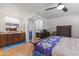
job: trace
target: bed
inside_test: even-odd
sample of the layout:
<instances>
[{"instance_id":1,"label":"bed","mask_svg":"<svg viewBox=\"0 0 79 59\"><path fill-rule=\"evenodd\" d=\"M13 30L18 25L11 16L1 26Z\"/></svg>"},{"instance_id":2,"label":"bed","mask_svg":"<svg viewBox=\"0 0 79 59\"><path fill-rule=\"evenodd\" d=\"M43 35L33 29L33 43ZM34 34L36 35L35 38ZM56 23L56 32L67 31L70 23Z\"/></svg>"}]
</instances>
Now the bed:
<instances>
[{"instance_id":1,"label":"bed","mask_svg":"<svg viewBox=\"0 0 79 59\"><path fill-rule=\"evenodd\" d=\"M78 47L79 43L79 39L73 38L71 38L71 26L57 26L57 36L53 36L46 38L36 44L38 45L35 46L35 50L40 52L41 54L42 55L49 56L53 55L51 56L79 56L79 45Z\"/></svg>"},{"instance_id":2,"label":"bed","mask_svg":"<svg viewBox=\"0 0 79 59\"><path fill-rule=\"evenodd\" d=\"M46 56L79 56L79 39L66 37L60 36L53 36L48 38L47 38L44 40L38 43L35 50L40 52L41 54L42 57L43 55Z\"/></svg>"},{"instance_id":3,"label":"bed","mask_svg":"<svg viewBox=\"0 0 79 59\"><path fill-rule=\"evenodd\" d=\"M60 41L53 49L51 55L56 56L79 56L79 39L71 38L66 37L62 37Z\"/></svg>"}]
</instances>

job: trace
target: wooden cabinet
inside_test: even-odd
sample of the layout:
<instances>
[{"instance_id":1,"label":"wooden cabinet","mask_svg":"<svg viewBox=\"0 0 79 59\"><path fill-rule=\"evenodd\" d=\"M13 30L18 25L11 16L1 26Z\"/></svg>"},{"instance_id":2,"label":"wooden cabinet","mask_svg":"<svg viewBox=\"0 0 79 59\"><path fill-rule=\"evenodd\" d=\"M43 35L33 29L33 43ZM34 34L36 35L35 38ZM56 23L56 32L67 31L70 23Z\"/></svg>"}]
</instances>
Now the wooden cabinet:
<instances>
[{"instance_id":1,"label":"wooden cabinet","mask_svg":"<svg viewBox=\"0 0 79 59\"><path fill-rule=\"evenodd\" d=\"M23 33L21 34L19 34L19 40L20 42L25 41L25 34Z\"/></svg>"},{"instance_id":2,"label":"wooden cabinet","mask_svg":"<svg viewBox=\"0 0 79 59\"><path fill-rule=\"evenodd\" d=\"M0 47L2 47L7 45L7 42L6 35L0 35Z\"/></svg>"},{"instance_id":3,"label":"wooden cabinet","mask_svg":"<svg viewBox=\"0 0 79 59\"><path fill-rule=\"evenodd\" d=\"M7 43L7 45L13 44L13 38L14 40L13 34L9 34L5 36L8 36L6 37Z\"/></svg>"},{"instance_id":4,"label":"wooden cabinet","mask_svg":"<svg viewBox=\"0 0 79 59\"><path fill-rule=\"evenodd\" d=\"M14 34L14 38L13 42L15 43L19 42L19 35L20 34L16 33Z\"/></svg>"},{"instance_id":5,"label":"wooden cabinet","mask_svg":"<svg viewBox=\"0 0 79 59\"><path fill-rule=\"evenodd\" d=\"M1 34L0 37L0 47L1 47L13 44L20 42L24 42L25 40L25 33L24 32L22 33L14 33L10 34L12 33L8 34Z\"/></svg>"}]
</instances>

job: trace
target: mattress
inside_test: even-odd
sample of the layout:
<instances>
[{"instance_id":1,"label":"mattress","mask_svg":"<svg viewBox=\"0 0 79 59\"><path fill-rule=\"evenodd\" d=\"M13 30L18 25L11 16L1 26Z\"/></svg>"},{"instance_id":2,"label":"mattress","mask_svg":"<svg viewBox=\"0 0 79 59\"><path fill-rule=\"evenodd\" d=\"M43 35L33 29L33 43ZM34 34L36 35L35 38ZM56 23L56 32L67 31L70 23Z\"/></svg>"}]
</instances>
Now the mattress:
<instances>
[{"instance_id":1,"label":"mattress","mask_svg":"<svg viewBox=\"0 0 79 59\"><path fill-rule=\"evenodd\" d=\"M54 56L79 56L79 39L74 38L62 37L59 43L52 49L52 53L50 53Z\"/></svg>"}]
</instances>

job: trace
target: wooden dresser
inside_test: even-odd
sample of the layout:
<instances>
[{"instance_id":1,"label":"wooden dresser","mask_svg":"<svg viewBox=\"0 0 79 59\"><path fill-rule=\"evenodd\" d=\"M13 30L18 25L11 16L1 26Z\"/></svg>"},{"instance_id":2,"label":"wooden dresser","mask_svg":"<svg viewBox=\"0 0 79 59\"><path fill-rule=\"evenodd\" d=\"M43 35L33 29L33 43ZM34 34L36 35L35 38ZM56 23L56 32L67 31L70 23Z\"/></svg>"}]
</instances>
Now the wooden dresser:
<instances>
[{"instance_id":1,"label":"wooden dresser","mask_svg":"<svg viewBox=\"0 0 79 59\"><path fill-rule=\"evenodd\" d=\"M24 42L25 40L25 32L21 32L17 33L18 32L14 33L4 33L0 34L0 47L1 47L13 44L20 42Z\"/></svg>"}]
</instances>

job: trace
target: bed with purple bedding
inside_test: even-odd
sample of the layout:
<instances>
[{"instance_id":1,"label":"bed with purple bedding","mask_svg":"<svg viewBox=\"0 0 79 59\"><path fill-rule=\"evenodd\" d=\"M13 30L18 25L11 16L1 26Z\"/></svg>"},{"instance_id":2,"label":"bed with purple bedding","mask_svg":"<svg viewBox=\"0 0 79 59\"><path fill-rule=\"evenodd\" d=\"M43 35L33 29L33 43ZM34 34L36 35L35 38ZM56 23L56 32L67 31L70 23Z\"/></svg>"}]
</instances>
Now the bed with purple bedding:
<instances>
[{"instance_id":1,"label":"bed with purple bedding","mask_svg":"<svg viewBox=\"0 0 79 59\"><path fill-rule=\"evenodd\" d=\"M45 39L44 39L36 44L35 49L34 47L34 51L36 51L40 53L42 55L46 56L50 56L52 51L55 46L60 40L61 36L52 36L50 37L49 37Z\"/></svg>"}]
</instances>

